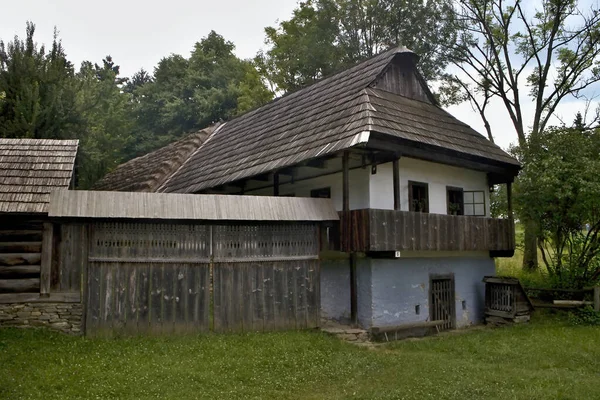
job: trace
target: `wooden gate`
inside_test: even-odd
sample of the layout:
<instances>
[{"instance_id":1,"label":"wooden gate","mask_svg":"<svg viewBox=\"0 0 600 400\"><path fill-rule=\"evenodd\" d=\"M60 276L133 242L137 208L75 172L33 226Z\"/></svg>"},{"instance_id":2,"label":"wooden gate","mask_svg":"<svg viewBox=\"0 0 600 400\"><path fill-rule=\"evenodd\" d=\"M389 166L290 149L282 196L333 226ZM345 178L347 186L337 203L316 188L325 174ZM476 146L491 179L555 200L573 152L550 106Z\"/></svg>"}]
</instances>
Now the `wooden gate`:
<instances>
[{"instance_id":1,"label":"wooden gate","mask_svg":"<svg viewBox=\"0 0 600 400\"><path fill-rule=\"evenodd\" d=\"M95 223L91 226L87 283L86 334L109 332L142 333L146 332L165 333L208 331L254 331L318 327L320 302L319 290L318 233L317 224L229 225L202 225L167 223L111 223Z\"/></svg>"},{"instance_id":2,"label":"wooden gate","mask_svg":"<svg viewBox=\"0 0 600 400\"><path fill-rule=\"evenodd\" d=\"M445 330L454 329L456 324L455 295L455 287L453 275L437 276L435 275L430 278L430 321L444 320L444 324L440 326L440 330Z\"/></svg>"}]
</instances>

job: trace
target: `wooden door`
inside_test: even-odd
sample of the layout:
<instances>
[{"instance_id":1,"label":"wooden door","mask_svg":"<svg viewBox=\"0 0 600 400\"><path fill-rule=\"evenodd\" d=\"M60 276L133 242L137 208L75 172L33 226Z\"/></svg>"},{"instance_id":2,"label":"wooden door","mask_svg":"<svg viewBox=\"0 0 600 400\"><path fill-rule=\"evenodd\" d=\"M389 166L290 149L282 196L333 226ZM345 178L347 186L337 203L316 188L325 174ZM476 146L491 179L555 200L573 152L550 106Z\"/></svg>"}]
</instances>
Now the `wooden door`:
<instances>
[{"instance_id":1,"label":"wooden door","mask_svg":"<svg viewBox=\"0 0 600 400\"><path fill-rule=\"evenodd\" d=\"M447 275L443 276L431 276L430 281L430 321L442 320L445 323L439 328L442 330L454 329L456 324L455 297L455 292L454 277L451 275Z\"/></svg>"}]
</instances>

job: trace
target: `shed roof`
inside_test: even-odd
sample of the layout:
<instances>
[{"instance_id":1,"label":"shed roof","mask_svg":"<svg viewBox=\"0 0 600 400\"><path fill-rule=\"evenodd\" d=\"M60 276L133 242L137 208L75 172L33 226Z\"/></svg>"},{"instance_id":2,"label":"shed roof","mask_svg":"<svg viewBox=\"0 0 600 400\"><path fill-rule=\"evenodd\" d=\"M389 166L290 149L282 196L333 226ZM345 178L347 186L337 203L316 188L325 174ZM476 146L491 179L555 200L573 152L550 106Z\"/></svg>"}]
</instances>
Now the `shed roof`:
<instances>
[{"instance_id":1,"label":"shed roof","mask_svg":"<svg viewBox=\"0 0 600 400\"><path fill-rule=\"evenodd\" d=\"M51 193L49 217L144 219L255 221L324 221L339 220L338 215L331 200L325 199L249 196L147 193L87 191L73 191L62 190Z\"/></svg>"},{"instance_id":2,"label":"shed roof","mask_svg":"<svg viewBox=\"0 0 600 400\"><path fill-rule=\"evenodd\" d=\"M0 138L0 213L46 213L51 190L68 188L72 178L78 145L78 140L26 139L10 139Z\"/></svg>"},{"instance_id":3,"label":"shed roof","mask_svg":"<svg viewBox=\"0 0 600 400\"><path fill-rule=\"evenodd\" d=\"M133 159L119 166L96 183L92 189L101 190L149 192L155 192L159 186L177 170L206 139L215 129L215 125L190 134L179 140L148 154Z\"/></svg>"},{"instance_id":4,"label":"shed roof","mask_svg":"<svg viewBox=\"0 0 600 400\"><path fill-rule=\"evenodd\" d=\"M184 163L180 169L158 189L163 192L192 193L296 164L302 161L334 153L368 141L368 132L377 132L406 138L415 143L425 143L457 151L462 154L518 167L518 162L484 137L436 105L389 93L372 87L397 57L413 60L416 56L409 49L396 48L376 56L354 67L276 100L256 110L241 116L223 125Z\"/></svg>"}]
</instances>

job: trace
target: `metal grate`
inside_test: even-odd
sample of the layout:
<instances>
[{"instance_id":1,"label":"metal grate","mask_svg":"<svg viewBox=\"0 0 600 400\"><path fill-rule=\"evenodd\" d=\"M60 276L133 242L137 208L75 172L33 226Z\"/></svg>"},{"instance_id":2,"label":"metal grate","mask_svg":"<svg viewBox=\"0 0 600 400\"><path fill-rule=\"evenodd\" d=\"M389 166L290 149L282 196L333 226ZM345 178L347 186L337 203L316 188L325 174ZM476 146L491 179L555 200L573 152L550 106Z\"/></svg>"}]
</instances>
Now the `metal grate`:
<instances>
[{"instance_id":1,"label":"metal grate","mask_svg":"<svg viewBox=\"0 0 600 400\"><path fill-rule=\"evenodd\" d=\"M431 278L430 295L430 321L444 320L444 324L439 329L446 330L455 328L456 319L455 304L455 295L454 280L451 276L444 278Z\"/></svg>"}]
</instances>

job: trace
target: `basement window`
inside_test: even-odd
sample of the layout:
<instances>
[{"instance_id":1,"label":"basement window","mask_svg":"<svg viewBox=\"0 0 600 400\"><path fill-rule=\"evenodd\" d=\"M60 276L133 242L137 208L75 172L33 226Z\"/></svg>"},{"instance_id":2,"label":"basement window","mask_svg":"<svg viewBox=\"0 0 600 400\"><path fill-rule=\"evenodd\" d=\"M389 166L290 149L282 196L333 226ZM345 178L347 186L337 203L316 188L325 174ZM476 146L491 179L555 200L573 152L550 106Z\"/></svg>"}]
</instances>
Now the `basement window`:
<instances>
[{"instance_id":1,"label":"basement window","mask_svg":"<svg viewBox=\"0 0 600 400\"><path fill-rule=\"evenodd\" d=\"M463 189L455 187L446 187L447 193L447 215L464 215L464 204Z\"/></svg>"},{"instance_id":2,"label":"basement window","mask_svg":"<svg viewBox=\"0 0 600 400\"><path fill-rule=\"evenodd\" d=\"M464 209L464 215L473 216L486 216L485 195L485 191L463 191Z\"/></svg>"},{"instance_id":3,"label":"basement window","mask_svg":"<svg viewBox=\"0 0 600 400\"><path fill-rule=\"evenodd\" d=\"M410 181L408 182L409 190L409 211L420 212L429 213L428 187L428 183Z\"/></svg>"}]
</instances>

